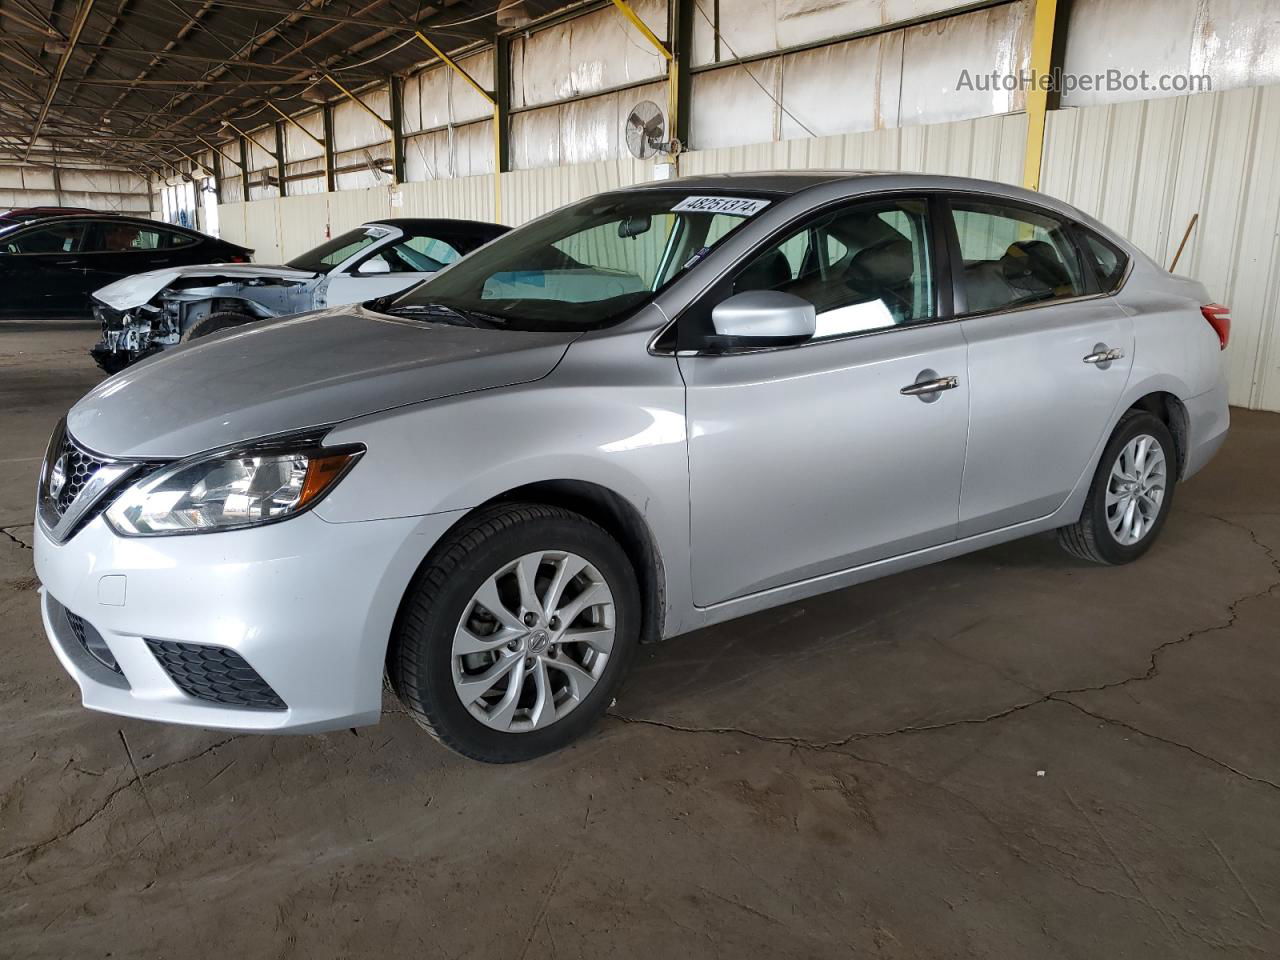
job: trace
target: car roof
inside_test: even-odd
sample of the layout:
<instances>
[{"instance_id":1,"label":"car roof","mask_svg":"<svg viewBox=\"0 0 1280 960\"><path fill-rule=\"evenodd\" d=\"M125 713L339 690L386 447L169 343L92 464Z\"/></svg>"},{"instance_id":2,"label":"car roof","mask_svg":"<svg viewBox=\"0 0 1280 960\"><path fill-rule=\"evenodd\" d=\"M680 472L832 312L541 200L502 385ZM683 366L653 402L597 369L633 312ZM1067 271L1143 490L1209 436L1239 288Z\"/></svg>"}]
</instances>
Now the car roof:
<instances>
[{"instance_id":1,"label":"car roof","mask_svg":"<svg viewBox=\"0 0 1280 960\"><path fill-rule=\"evenodd\" d=\"M482 233L489 234L505 232L512 228L504 225L481 221L446 218L382 218L368 223L386 225L408 230L432 230L451 231L455 233Z\"/></svg>"},{"instance_id":2,"label":"car roof","mask_svg":"<svg viewBox=\"0 0 1280 960\"><path fill-rule=\"evenodd\" d=\"M26 228L54 222L70 220L93 220L101 218L110 222L114 225L134 225L142 227L159 227L184 233L201 239L212 240L216 239L191 228L180 225L145 218L128 216L106 212L91 211L87 212L53 215L25 221L14 225Z\"/></svg>"}]
</instances>

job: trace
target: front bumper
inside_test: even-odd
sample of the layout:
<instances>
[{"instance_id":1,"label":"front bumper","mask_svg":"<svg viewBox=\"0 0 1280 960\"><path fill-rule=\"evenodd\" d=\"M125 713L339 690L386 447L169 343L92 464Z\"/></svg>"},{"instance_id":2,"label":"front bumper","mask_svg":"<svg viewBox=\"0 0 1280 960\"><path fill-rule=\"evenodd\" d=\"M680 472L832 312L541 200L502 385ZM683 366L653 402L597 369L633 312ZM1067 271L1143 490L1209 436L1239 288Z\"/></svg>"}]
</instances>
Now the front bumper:
<instances>
[{"instance_id":1,"label":"front bumper","mask_svg":"<svg viewBox=\"0 0 1280 960\"><path fill-rule=\"evenodd\" d=\"M283 522L245 530L199 535L144 538L120 538L99 515L63 545L54 544L35 523L34 560L41 589L44 626L57 657L79 686L85 707L125 716L237 731L312 732L372 723L379 719L386 645L399 602L421 560L457 514L332 524L309 512ZM238 695L245 665L279 700L274 702L249 680L250 696ZM81 637L87 624L95 641L86 647L66 613L79 617ZM184 657L196 671L183 669Z\"/></svg>"}]
</instances>

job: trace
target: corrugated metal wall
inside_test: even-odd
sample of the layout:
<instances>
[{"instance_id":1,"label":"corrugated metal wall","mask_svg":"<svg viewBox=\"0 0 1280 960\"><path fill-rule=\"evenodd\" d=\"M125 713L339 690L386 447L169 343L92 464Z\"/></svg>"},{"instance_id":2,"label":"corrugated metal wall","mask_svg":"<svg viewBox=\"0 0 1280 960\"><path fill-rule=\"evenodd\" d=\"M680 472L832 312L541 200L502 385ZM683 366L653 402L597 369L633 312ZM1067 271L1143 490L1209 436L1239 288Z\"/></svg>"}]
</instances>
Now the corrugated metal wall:
<instances>
[{"instance_id":1,"label":"corrugated metal wall","mask_svg":"<svg viewBox=\"0 0 1280 960\"><path fill-rule=\"evenodd\" d=\"M448 217L501 222L518 225L582 197L652 178L653 162L628 159L512 172L503 175L503 211L495 219L493 177L489 175L401 184L397 187L384 187L223 204L218 207L221 237L254 248L256 263L278 263L319 244L325 238L372 220L393 217ZM398 206L391 205L398 194Z\"/></svg>"},{"instance_id":2,"label":"corrugated metal wall","mask_svg":"<svg viewBox=\"0 0 1280 960\"><path fill-rule=\"evenodd\" d=\"M13 163L0 164L0 209L61 205L147 216L151 208L151 189L145 177L129 172L71 166L60 167L57 185L51 167Z\"/></svg>"},{"instance_id":3,"label":"corrugated metal wall","mask_svg":"<svg viewBox=\"0 0 1280 960\"><path fill-rule=\"evenodd\" d=\"M1228 359L1232 404L1280 411L1280 209L1280 181L1275 160L1280 153L1280 85L1231 90L1219 93L1057 111L1049 115L1042 189L1085 210L1129 238L1167 268L1194 213L1200 217L1176 271L1204 282L1212 295L1232 307L1233 330Z\"/></svg>"}]
</instances>

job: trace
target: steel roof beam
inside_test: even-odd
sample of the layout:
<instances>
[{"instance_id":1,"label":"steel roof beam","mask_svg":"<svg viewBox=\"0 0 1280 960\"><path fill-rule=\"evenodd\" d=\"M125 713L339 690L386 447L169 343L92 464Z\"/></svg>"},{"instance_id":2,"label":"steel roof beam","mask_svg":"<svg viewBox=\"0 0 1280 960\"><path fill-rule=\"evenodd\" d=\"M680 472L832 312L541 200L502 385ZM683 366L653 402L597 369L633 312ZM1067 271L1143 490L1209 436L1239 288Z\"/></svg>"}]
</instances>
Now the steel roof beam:
<instances>
[{"instance_id":1,"label":"steel roof beam","mask_svg":"<svg viewBox=\"0 0 1280 960\"><path fill-rule=\"evenodd\" d=\"M28 155L40 132L67 66L93 6L94 0L81 0L68 42L68 46L61 57L57 68L47 90L45 99L37 118L28 142Z\"/></svg>"}]
</instances>

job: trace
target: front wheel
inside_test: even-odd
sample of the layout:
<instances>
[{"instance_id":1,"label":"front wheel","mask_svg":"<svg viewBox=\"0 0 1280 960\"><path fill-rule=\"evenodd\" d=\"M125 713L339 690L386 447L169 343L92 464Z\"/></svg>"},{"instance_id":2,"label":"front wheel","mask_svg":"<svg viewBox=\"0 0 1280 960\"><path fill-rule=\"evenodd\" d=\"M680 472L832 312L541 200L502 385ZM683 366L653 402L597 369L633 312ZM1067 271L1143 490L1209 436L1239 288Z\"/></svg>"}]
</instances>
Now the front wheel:
<instances>
[{"instance_id":1,"label":"front wheel","mask_svg":"<svg viewBox=\"0 0 1280 960\"><path fill-rule=\"evenodd\" d=\"M621 546L600 527L572 511L538 504L500 504L482 511L447 536L419 572L404 601L392 635L387 674L394 691L417 721L443 744L468 757L490 763L527 760L566 746L593 725L616 694L635 654L640 628L640 603L635 573Z\"/></svg>"},{"instance_id":2,"label":"front wheel","mask_svg":"<svg viewBox=\"0 0 1280 960\"><path fill-rule=\"evenodd\" d=\"M1059 529L1059 541L1067 552L1082 559L1105 564L1122 564L1135 560L1148 550L1161 530L1172 504L1178 464L1175 445L1170 431L1160 419L1145 411L1130 411L1120 420L1101 458L1079 520L1075 524Z\"/></svg>"}]
</instances>

